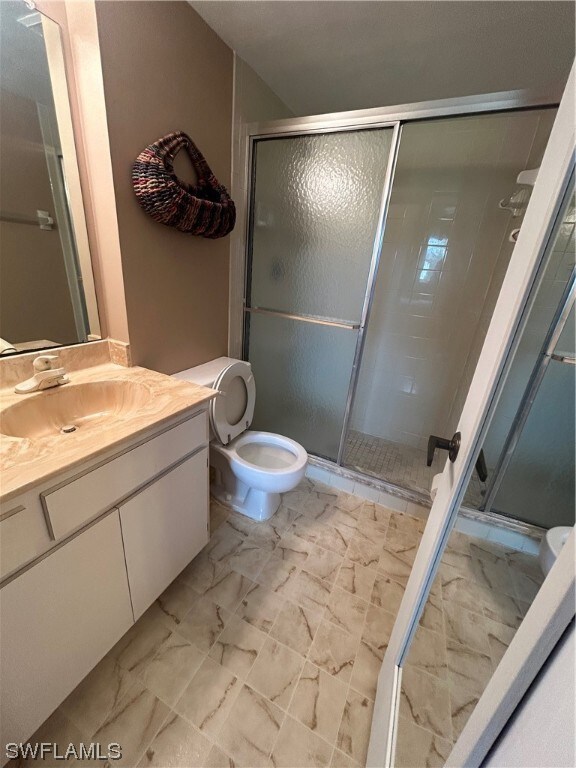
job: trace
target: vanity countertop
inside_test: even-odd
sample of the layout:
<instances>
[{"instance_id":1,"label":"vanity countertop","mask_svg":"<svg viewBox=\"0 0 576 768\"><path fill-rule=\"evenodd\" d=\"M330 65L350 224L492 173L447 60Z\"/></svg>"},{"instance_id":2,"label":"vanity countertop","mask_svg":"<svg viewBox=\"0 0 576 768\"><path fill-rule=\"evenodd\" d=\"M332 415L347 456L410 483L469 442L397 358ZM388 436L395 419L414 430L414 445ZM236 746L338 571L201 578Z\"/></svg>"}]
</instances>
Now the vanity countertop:
<instances>
[{"instance_id":1,"label":"vanity countertop","mask_svg":"<svg viewBox=\"0 0 576 768\"><path fill-rule=\"evenodd\" d=\"M18 438L0 434L0 459L1 479L0 502L6 502L36 485L114 448L131 442L140 435L214 398L217 391L139 367L125 367L110 362L69 373L70 383L32 394L16 394L11 386L0 390L0 413L11 406L27 399L44 397L57 390L76 385L103 382L132 382L146 388L146 399L133 413L121 418L110 417L102 428L78 429L75 433L63 435L58 433L32 438Z\"/></svg>"}]
</instances>

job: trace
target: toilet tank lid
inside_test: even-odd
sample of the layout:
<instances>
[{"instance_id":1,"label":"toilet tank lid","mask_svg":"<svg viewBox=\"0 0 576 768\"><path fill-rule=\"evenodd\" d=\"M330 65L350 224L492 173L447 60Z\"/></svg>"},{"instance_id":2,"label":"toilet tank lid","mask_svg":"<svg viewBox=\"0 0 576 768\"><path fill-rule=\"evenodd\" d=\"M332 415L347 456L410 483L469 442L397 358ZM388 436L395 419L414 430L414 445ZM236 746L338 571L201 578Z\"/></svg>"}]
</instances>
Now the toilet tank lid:
<instances>
[{"instance_id":1,"label":"toilet tank lid","mask_svg":"<svg viewBox=\"0 0 576 768\"><path fill-rule=\"evenodd\" d=\"M175 378L209 387L213 384L222 371L229 366L238 361L236 359L228 357L220 357L204 364L190 368L171 375Z\"/></svg>"}]
</instances>

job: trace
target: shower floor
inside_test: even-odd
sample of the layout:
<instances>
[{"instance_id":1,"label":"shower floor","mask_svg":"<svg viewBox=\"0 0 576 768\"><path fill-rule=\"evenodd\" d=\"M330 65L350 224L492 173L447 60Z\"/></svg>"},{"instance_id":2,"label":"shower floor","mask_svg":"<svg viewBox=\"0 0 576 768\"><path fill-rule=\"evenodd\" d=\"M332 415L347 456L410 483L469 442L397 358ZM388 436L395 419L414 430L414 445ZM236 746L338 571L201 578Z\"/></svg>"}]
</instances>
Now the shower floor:
<instances>
[{"instance_id":1,"label":"shower floor","mask_svg":"<svg viewBox=\"0 0 576 768\"><path fill-rule=\"evenodd\" d=\"M420 449L356 431L350 430L346 443L344 466L406 489L429 495L432 479L435 474L442 471L447 456L441 452L437 454L431 467L426 467L426 452ZM483 500L484 485L474 472L464 499L464 505L475 509L479 508Z\"/></svg>"},{"instance_id":2,"label":"shower floor","mask_svg":"<svg viewBox=\"0 0 576 768\"><path fill-rule=\"evenodd\" d=\"M437 455L431 468L426 466L426 452L417 448L359 432L350 429L346 443L344 465L365 474L373 476L397 486L429 495L433 475L441 471L445 460L445 456Z\"/></svg>"},{"instance_id":3,"label":"shower floor","mask_svg":"<svg viewBox=\"0 0 576 768\"><path fill-rule=\"evenodd\" d=\"M432 479L436 473L442 471L447 456L441 452L436 454L431 467L426 467L426 451L379 437L349 430L344 457L344 466L394 485L429 496ZM464 497L464 506L479 510L484 500L485 484L480 481L478 476L474 471Z\"/></svg>"}]
</instances>

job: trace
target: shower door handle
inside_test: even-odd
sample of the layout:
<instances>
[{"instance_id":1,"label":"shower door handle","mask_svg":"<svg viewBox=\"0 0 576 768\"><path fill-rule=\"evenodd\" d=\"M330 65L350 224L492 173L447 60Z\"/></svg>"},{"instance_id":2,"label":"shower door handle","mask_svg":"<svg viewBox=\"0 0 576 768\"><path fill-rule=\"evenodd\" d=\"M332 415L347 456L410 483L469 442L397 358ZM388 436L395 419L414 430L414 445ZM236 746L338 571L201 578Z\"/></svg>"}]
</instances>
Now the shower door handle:
<instances>
[{"instance_id":1,"label":"shower door handle","mask_svg":"<svg viewBox=\"0 0 576 768\"><path fill-rule=\"evenodd\" d=\"M461 440L461 432L456 432L451 440L433 435L429 436L427 452L427 466L431 467L436 449L448 450L449 454L449 458L452 463L456 460L459 451ZM475 467L480 480L484 483L487 479L488 475L487 467L483 450L481 449L476 462Z\"/></svg>"},{"instance_id":2,"label":"shower door handle","mask_svg":"<svg viewBox=\"0 0 576 768\"><path fill-rule=\"evenodd\" d=\"M456 432L450 440L448 439L433 435L429 436L427 451L427 466L431 467L436 449L448 450L449 458L452 463L456 461L460 447L461 439L461 432Z\"/></svg>"}]
</instances>

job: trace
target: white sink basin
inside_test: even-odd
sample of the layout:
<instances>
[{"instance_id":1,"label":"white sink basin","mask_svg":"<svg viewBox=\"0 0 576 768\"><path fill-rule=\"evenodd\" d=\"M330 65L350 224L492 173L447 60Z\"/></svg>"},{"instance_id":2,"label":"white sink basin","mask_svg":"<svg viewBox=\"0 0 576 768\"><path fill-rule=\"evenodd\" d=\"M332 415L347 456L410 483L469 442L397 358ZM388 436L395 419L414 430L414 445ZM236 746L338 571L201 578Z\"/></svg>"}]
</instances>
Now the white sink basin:
<instances>
[{"instance_id":1,"label":"white sink basin","mask_svg":"<svg viewBox=\"0 0 576 768\"><path fill-rule=\"evenodd\" d=\"M150 401L151 393L148 387L140 383L117 380L76 384L66 384L31 395L22 395L22 400L0 412L0 433L6 436L24 439L49 437L60 434L68 438L75 433L102 428L107 423L137 415L141 407Z\"/></svg>"}]
</instances>

